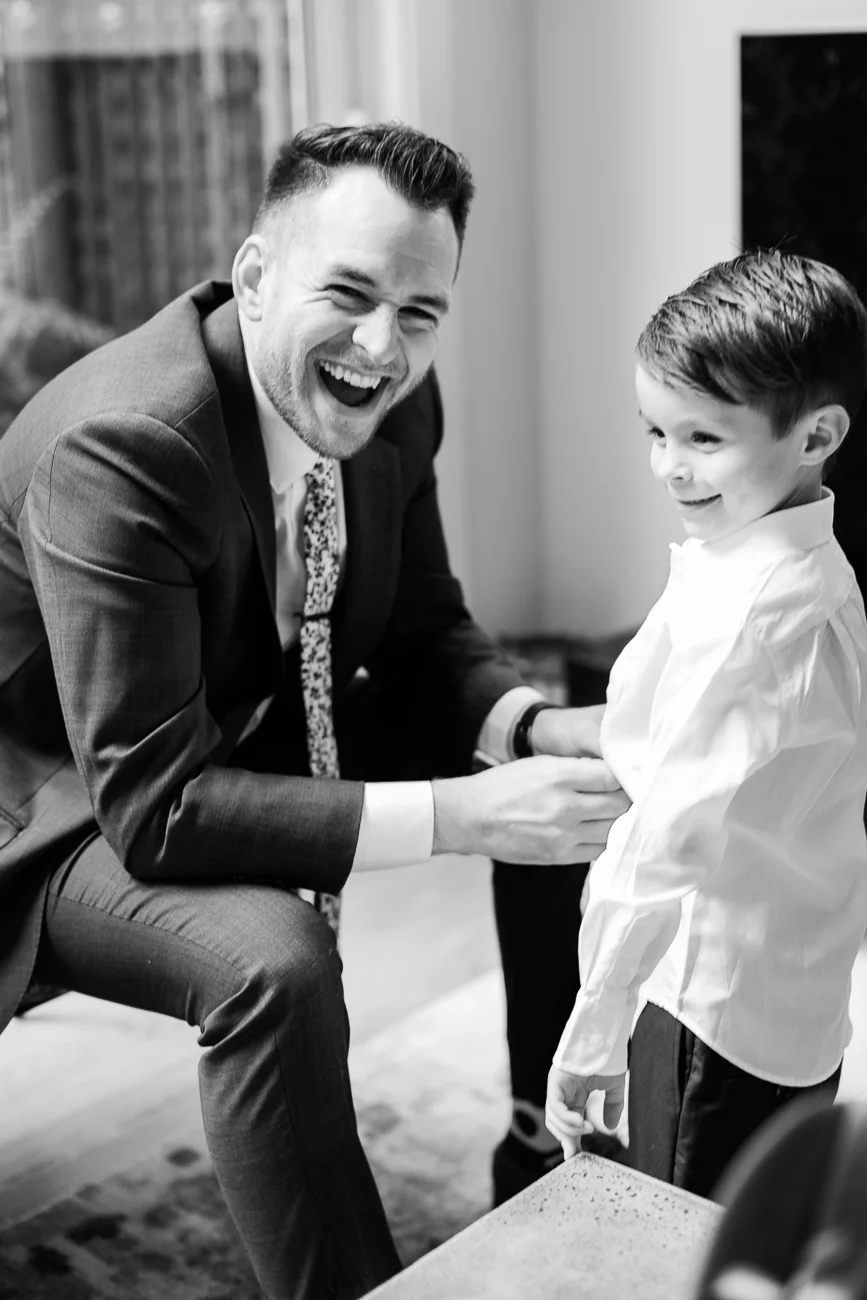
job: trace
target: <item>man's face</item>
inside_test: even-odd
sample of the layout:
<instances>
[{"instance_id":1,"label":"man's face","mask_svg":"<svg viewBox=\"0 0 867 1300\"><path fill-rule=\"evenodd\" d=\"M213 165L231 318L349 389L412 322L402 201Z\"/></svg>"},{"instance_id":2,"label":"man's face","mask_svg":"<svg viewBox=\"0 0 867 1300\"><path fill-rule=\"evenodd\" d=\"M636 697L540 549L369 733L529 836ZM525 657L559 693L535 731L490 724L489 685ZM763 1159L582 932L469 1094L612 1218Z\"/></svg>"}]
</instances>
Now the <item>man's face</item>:
<instances>
[{"instance_id":1,"label":"man's face","mask_svg":"<svg viewBox=\"0 0 867 1300\"><path fill-rule=\"evenodd\" d=\"M413 207L388 187L374 169L351 166L336 172L326 188L293 197L284 210L273 213L262 231L265 252L259 289L262 313L253 333L253 367L269 399L301 439L317 452L340 459L352 456L370 440L388 411L419 384L434 360L442 324L449 308L458 259L458 239L447 207L428 212Z\"/></svg>"},{"instance_id":2,"label":"man's face","mask_svg":"<svg viewBox=\"0 0 867 1300\"><path fill-rule=\"evenodd\" d=\"M680 386L665 384L639 366L635 375L640 414L652 439L651 468L675 501L687 534L706 541L721 538L774 511L817 499L820 488L821 470L802 464L803 439L796 428L785 439L775 440L769 416L748 405L721 403L708 396Z\"/></svg>"}]
</instances>

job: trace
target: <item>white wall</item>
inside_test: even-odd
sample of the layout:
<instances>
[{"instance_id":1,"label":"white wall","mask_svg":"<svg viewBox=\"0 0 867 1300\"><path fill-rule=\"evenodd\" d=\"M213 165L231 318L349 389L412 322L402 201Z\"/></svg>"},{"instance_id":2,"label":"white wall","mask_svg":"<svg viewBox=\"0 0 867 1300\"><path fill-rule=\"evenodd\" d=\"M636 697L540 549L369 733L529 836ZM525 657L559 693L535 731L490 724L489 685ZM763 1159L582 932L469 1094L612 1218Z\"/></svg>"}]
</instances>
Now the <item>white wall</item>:
<instances>
[{"instance_id":1,"label":"white wall","mask_svg":"<svg viewBox=\"0 0 867 1300\"><path fill-rule=\"evenodd\" d=\"M457 488L463 517L453 536L463 536L463 554L452 548L454 565L464 580L473 613L493 632L539 628L542 618L542 535L536 382L537 373L536 242L526 163L533 150L532 62L528 55L532 39L532 7L523 0L457 0L452 9L452 42L445 69L432 60L434 34L448 5L442 0L420 0L419 44L426 57L421 85L420 124L468 156L477 188L456 289L456 311L448 326L441 369L446 403L447 433L440 465L446 527L451 542L454 520L450 495ZM443 113L443 88L449 88L449 113Z\"/></svg>"},{"instance_id":2,"label":"white wall","mask_svg":"<svg viewBox=\"0 0 867 1300\"><path fill-rule=\"evenodd\" d=\"M526 176L513 176L516 161L532 151L532 7L523 0L314 0L309 9L313 38L311 113L314 120L377 120L399 118L436 135L468 155L478 186L461 270L437 365L446 408L446 438L438 463L442 510L453 566L462 579L474 614L494 632L539 627L542 618L540 473L534 444L536 356L533 209Z\"/></svg>"},{"instance_id":3,"label":"white wall","mask_svg":"<svg viewBox=\"0 0 867 1300\"><path fill-rule=\"evenodd\" d=\"M739 34L867 28L867 0L313 0L329 66L319 70L319 95L332 121L356 107L373 116L402 116L467 153L479 186L452 314L438 364L446 401L447 437L439 465L443 511L452 557L476 613L493 632L608 633L639 623L663 586L668 568L668 542L681 536L680 525L648 468L648 447L636 417L632 377L635 338L658 303L711 263L734 255L739 249Z\"/></svg>"},{"instance_id":4,"label":"white wall","mask_svg":"<svg viewBox=\"0 0 867 1300\"><path fill-rule=\"evenodd\" d=\"M544 623L549 628L602 634L639 622L665 582L669 540L679 540L681 529L647 467L646 437L639 430L632 387L632 352L637 335L656 306L706 266L737 253L739 245L739 34L866 28L867 5L858 0L535 0L535 92L537 132L536 211L542 448Z\"/></svg>"}]
</instances>

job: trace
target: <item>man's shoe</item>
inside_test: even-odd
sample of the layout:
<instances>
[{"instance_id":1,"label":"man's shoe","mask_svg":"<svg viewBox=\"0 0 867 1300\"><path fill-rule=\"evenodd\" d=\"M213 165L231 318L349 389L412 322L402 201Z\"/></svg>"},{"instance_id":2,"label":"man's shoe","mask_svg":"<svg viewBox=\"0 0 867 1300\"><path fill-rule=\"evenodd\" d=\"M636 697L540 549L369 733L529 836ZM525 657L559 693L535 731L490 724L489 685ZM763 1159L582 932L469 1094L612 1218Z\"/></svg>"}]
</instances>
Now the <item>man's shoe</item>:
<instances>
[{"instance_id":1,"label":"man's shoe","mask_svg":"<svg viewBox=\"0 0 867 1300\"><path fill-rule=\"evenodd\" d=\"M596 1129L581 1137L581 1149L586 1152L612 1160L619 1163L627 1163L628 1155L628 1148L612 1133Z\"/></svg>"},{"instance_id":2,"label":"man's shoe","mask_svg":"<svg viewBox=\"0 0 867 1300\"><path fill-rule=\"evenodd\" d=\"M494 1150L492 1163L493 1205L497 1207L561 1164L564 1158L561 1146L544 1153L533 1149L510 1131ZM581 1150L620 1163L627 1163L628 1149L615 1135L599 1130L595 1130L581 1138Z\"/></svg>"},{"instance_id":3,"label":"man's shoe","mask_svg":"<svg viewBox=\"0 0 867 1300\"><path fill-rule=\"evenodd\" d=\"M494 1150L492 1163L493 1205L497 1207L533 1183L563 1162L562 1146L546 1152L535 1151L513 1133L509 1132Z\"/></svg>"}]
</instances>

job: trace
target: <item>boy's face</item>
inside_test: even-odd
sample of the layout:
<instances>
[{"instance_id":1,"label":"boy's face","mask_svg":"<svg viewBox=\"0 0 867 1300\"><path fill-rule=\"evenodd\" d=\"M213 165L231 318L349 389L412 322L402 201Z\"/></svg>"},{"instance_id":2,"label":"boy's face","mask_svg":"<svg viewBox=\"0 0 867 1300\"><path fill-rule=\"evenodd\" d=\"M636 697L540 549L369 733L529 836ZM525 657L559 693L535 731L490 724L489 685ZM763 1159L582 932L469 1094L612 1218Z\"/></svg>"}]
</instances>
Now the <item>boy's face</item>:
<instances>
[{"instance_id":1,"label":"boy's face","mask_svg":"<svg viewBox=\"0 0 867 1300\"><path fill-rule=\"evenodd\" d=\"M635 377L640 413L652 438L651 468L675 501L687 534L706 541L721 538L774 511L816 500L821 492L821 467L802 463L803 439L796 430L780 441L774 438L769 416L747 405L723 403L687 388L663 383L639 366Z\"/></svg>"}]
</instances>

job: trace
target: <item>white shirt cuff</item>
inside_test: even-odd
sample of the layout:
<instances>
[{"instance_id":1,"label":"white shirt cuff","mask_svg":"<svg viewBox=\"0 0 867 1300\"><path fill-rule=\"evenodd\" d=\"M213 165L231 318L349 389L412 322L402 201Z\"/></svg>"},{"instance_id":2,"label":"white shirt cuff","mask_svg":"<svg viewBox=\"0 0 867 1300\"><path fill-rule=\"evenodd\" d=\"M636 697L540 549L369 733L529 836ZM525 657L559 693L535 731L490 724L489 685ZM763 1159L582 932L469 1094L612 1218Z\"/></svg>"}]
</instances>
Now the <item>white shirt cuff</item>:
<instances>
[{"instance_id":1,"label":"white shirt cuff","mask_svg":"<svg viewBox=\"0 0 867 1300\"><path fill-rule=\"evenodd\" d=\"M431 785L428 781L365 782L363 807L358 839L352 869L358 871L412 865L430 860L432 854L434 827L434 803Z\"/></svg>"},{"instance_id":2,"label":"white shirt cuff","mask_svg":"<svg viewBox=\"0 0 867 1300\"><path fill-rule=\"evenodd\" d=\"M544 700L544 696L530 686L520 686L510 690L495 703L480 730L476 748L478 756L490 766L509 761L514 758L511 742L515 725L523 712L530 704Z\"/></svg>"}]
</instances>

